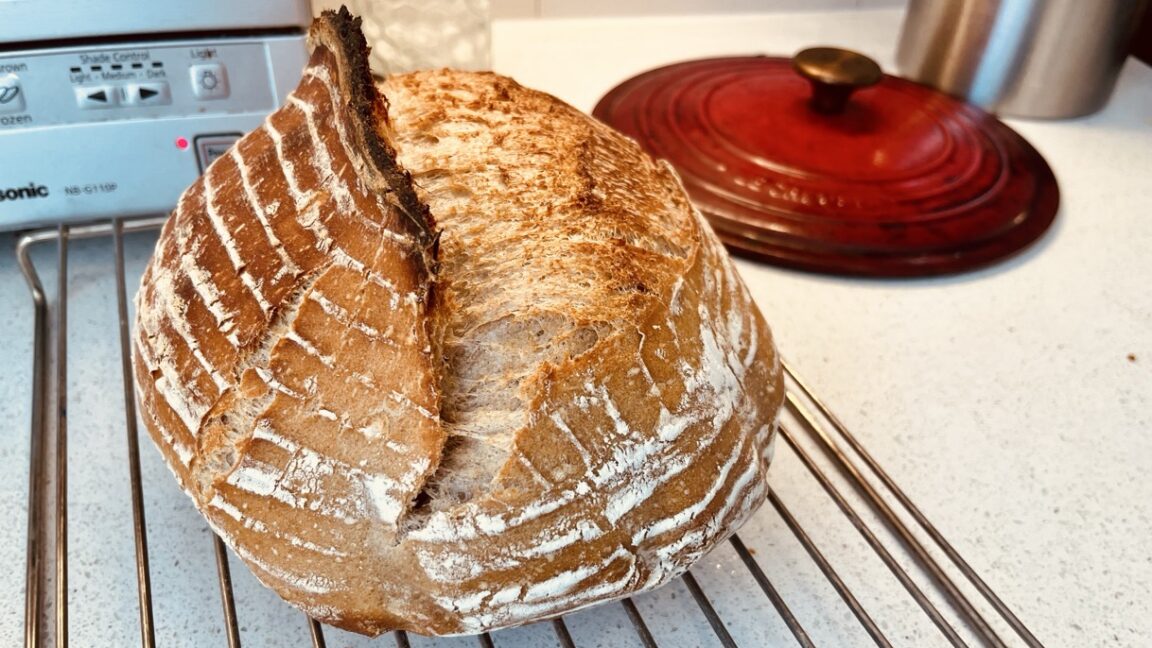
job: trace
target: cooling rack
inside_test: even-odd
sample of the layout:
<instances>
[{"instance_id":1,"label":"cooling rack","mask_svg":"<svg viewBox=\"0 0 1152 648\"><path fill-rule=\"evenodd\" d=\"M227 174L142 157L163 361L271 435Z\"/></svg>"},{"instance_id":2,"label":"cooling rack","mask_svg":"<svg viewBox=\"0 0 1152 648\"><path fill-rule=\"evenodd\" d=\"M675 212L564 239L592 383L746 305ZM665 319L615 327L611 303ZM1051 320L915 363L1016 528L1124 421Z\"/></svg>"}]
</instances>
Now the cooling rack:
<instances>
[{"instance_id":1,"label":"cooling rack","mask_svg":"<svg viewBox=\"0 0 1152 648\"><path fill-rule=\"evenodd\" d=\"M28 478L23 642L26 647L94 645L89 622L79 637L69 613L88 607L131 610L132 619L100 619L107 645L182 645L254 645L351 646L612 646L670 647L799 645L804 646L1043 646L1035 636L964 559L791 366L785 363L787 392L770 480L768 502L750 523L681 578L659 590L522 628L475 636L433 640L397 631L371 642L319 624L238 579L252 580L242 567L233 578L232 558L222 541L209 532L185 498L171 496L172 480L156 467L158 454L141 446L129 358L131 296L162 219L149 217L58 227L25 233L17 239L16 258L30 289L34 312L30 428L25 459ZM94 569L89 561L70 571L76 551L91 547L125 547L120 571L134 570L135 600L95 601L70 585L70 577ZM70 534L70 515L92 506L88 483L123 494L125 518L101 525L97 537ZM75 429L70 447L70 406L93 395L122 404L121 421L104 423L118 433L96 438ZM120 375L94 375L69 355L68 341L80 326L110 332L106 344ZM179 587L153 582L160 570L169 581L193 580L197 569L213 571L214 602L199 596L200 608L189 614ZM70 490L69 484L100 450L117 447L117 468ZM272 635L252 636L245 622L256 608L279 619ZM86 300L79 315L68 311L79 293L108 302L108 309L91 308ZM165 515L164 524L149 524L149 512ZM159 550L166 556L162 568L153 559ZM70 255L83 266L70 270Z\"/></svg>"}]
</instances>

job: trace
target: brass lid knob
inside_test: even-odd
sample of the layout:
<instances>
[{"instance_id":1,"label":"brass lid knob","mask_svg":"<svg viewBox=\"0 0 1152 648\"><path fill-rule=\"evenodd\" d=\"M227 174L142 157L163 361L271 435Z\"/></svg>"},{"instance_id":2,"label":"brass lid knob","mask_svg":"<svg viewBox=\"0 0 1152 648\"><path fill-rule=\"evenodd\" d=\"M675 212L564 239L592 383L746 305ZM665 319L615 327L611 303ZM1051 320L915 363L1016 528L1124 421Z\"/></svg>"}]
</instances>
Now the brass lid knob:
<instances>
[{"instance_id":1,"label":"brass lid knob","mask_svg":"<svg viewBox=\"0 0 1152 648\"><path fill-rule=\"evenodd\" d=\"M843 111L851 94L859 89L875 85L883 78L882 70L874 60L858 52L834 47L818 47L802 50L792 58L793 69L810 82L813 91L810 103L811 109L822 114L836 114Z\"/></svg>"}]
</instances>

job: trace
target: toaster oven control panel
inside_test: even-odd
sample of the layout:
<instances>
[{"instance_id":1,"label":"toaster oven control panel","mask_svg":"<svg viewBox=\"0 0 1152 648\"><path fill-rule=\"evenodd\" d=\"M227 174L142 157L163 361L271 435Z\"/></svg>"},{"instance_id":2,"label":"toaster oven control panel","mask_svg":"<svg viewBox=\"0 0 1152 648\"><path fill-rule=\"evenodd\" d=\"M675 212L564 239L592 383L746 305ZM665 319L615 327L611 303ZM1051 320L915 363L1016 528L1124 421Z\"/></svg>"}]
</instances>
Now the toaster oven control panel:
<instances>
[{"instance_id":1,"label":"toaster oven control panel","mask_svg":"<svg viewBox=\"0 0 1152 648\"><path fill-rule=\"evenodd\" d=\"M273 35L33 49L0 52L0 230L57 222L164 213L173 209L181 191L195 180L205 165L221 155L241 134L257 127L297 84L307 56L303 33Z\"/></svg>"},{"instance_id":2,"label":"toaster oven control panel","mask_svg":"<svg viewBox=\"0 0 1152 648\"><path fill-rule=\"evenodd\" d=\"M0 84L10 96L8 103L0 103L7 118L0 118L0 130L6 128L185 116L209 112L271 111L277 104L271 85L264 80L267 75L266 57L262 43L206 44L79 51L18 58L0 57L0 69L4 79Z\"/></svg>"}]
</instances>

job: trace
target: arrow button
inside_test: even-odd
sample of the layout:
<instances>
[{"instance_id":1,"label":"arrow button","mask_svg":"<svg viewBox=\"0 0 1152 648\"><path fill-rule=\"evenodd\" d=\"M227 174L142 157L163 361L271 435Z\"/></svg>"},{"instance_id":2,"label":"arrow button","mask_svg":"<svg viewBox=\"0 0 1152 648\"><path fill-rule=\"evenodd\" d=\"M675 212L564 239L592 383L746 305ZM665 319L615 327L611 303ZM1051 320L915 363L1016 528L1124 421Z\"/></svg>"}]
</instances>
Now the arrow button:
<instances>
[{"instance_id":1,"label":"arrow button","mask_svg":"<svg viewBox=\"0 0 1152 648\"><path fill-rule=\"evenodd\" d=\"M74 89L77 105L82 109L98 109L114 107L118 105L119 96L114 87L108 86L88 86L86 87L75 87Z\"/></svg>"},{"instance_id":2,"label":"arrow button","mask_svg":"<svg viewBox=\"0 0 1152 648\"><path fill-rule=\"evenodd\" d=\"M131 83L126 89L127 104L135 106L147 106L166 105L171 103L170 89L167 82Z\"/></svg>"}]
</instances>

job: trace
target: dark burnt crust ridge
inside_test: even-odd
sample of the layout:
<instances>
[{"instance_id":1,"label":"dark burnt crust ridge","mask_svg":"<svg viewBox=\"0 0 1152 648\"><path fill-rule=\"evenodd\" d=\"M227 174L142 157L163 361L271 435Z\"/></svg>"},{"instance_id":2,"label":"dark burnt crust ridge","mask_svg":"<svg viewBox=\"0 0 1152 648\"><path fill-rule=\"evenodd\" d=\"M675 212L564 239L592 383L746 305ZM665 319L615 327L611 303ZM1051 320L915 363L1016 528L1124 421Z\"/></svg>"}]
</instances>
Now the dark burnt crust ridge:
<instances>
[{"instance_id":1,"label":"dark burnt crust ridge","mask_svg":"<svg viewBox=\"0 0 1152 648\"><path fill-rule=\"evenodd\" d=\"M418 198L410 173L398 164L395 151L388 141L388 126L387 101L378 90L372 76L369 63L369 48L361 30L361 18L351 14L344 5L338 11L326 10L314 22L309 34L309 42L314 49L322 47L329 49L336 57L341 90L347 99L347 107L355 117L368 160L379 171L387 185L384 189L395 196L405 217L404 228L418 241L429 272L435 275L440 233L427 205Z\"/></svg>"}]
</instances>

